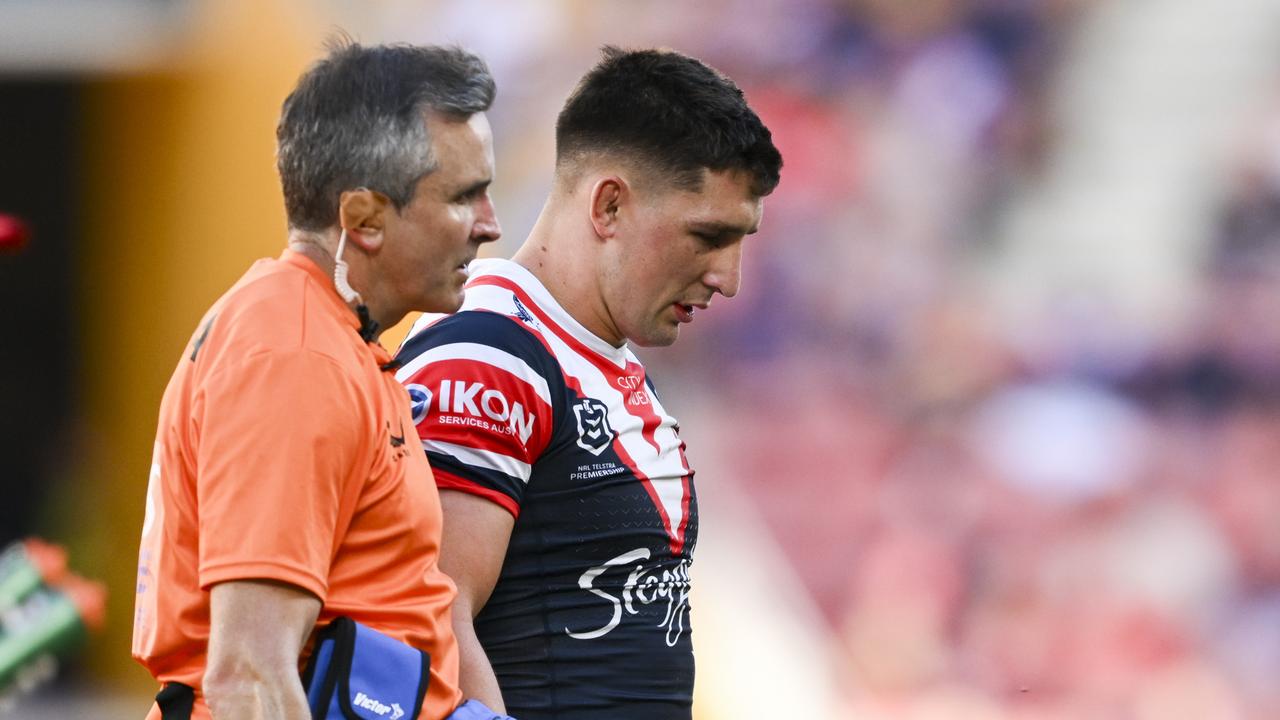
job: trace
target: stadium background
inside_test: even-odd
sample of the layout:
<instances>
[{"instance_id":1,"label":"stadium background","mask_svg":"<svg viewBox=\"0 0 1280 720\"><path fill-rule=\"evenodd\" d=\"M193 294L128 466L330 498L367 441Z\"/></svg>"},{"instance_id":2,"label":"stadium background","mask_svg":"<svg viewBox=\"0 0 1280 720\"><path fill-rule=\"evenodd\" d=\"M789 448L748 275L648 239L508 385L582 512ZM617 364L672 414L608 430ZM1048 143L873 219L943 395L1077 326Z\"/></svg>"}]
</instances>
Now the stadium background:
<instances>
[{"instance_id":1,"label":"stadium background","mask_svg":"<svg viewBox=\"0 0 1280 720\"><path fill-rule=\"evenodd\" d=\"M549 183L554 112L602 43L670 46L701 57L734 76L774 132L787 164L758 236L749 239L742 295L701 315L673 349L642 353L684 428L703 501L703 539L694 568L699 720L798 716L918 720L1191 720L1280 717L1280 274L1280 5L1271 0L653 0L461 0L454 2L300 0L0 0L0 208L34 225L29 247L0 254L0 541L35 533L69 546L75 569L106 581L112 593L108 626L54 685L15 710L15 718L139 718L152 684L127 655L135 560L155 415L163 386L200 313L254 258L279 252L285 229L273 165L273 127L283 95L337 27L364 41L458 42L486 56L500 85L493 113L499 169L494 194L506 234L491 253L509 254L532 223Z\"/></svg>"}]
</instances>

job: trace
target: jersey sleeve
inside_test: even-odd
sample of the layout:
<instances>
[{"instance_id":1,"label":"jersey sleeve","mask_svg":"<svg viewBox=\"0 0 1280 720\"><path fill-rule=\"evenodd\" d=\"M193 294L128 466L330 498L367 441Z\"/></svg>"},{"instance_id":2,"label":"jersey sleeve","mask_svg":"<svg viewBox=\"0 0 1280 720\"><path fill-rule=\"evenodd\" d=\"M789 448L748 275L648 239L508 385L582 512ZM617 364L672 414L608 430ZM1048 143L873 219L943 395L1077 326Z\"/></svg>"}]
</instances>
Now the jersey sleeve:
<instances>
[{"instance_id":1,"label":"jersey sleeve","mask_svg":"<svg viewBox=\"0 0 1280 720\"><path fill-rule=\"evenodd\" d=\"M488 498L517 517L533 467L550 442L555 419L553 387L562 379L554 370L540 341L512 319L486 311L472 311L446 317L407 340L397 356L402 365L396 376L409 391L417 430L439 487L465 491Z\"/></svg>"},{"instance_id":2,"label":"jersey sleeve","mask_svg":"<svg viewBox=\"0 0 1280 720\"><path fill-rule=\"evenodd\" d=\"M199 510L199 583L202 589L229 580L272 579L298 586L324 599L327 593L327 577L344 500L361 443L363 397L352 380L329 358L304 350L258 352L210 374L202 384L190 419L199 437L196 455L196 497Z\"/></svg>"}]
</instances>

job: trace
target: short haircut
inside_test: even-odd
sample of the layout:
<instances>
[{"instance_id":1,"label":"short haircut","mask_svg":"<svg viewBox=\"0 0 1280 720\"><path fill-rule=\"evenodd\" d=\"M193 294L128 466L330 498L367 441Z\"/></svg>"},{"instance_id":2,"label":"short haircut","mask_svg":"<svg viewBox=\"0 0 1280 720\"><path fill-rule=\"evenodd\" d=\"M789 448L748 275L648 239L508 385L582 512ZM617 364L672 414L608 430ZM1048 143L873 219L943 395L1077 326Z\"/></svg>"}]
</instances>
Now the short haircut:
<instances>
[{"instance_id":1,"label":"short haircut","mask_svg":"<svg viewBox=\"0 0 1280 720\"><path fill-rule=\"evenodd\" d=\"M277 164L290 228L317 231L337 225L340 193L360 186L381 192L400 210L411 200L418 181L436 168L425 123L429 111L462 119L491 107L496 85L483 60L457 47L397 45L362 46L343 38L330 43L328 55L308 69L284 103L277 129Z\"/></svg>"},{"instance_id":2,"label":"short haircut","mask_svg":"<svg viewBox=\"0 0 1280 720\"><path fill-rule=\"evenodd\" d=\"M778 183L782 160L769 131L747 103L741 90L727 77L698 60L674 51L653 49L629 51L606 45L602 50L603 59L583 77L558 116L556 131L556 171L572 177L578 164L594 156L622 156L673 185L690 190L700 190L704 168L711 171L740 170L751 174L753 193L759 197L770 194Z\"/></svg>"}]
</instances>

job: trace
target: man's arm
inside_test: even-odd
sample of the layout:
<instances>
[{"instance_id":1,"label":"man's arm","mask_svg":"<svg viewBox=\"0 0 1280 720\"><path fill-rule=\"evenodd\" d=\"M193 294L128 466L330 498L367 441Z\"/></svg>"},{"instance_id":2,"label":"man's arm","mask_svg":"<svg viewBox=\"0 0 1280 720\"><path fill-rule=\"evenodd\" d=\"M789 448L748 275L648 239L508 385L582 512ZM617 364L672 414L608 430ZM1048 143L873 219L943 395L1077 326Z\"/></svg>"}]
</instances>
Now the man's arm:
<instances>
[{"instance_id":1,"label":"man's arm","mask_svg":"<svg viewBox=\"0 0 1280 720\"><path fill-rule=\"evenodd\" d=\"M496 712L505 714L506 710L496 678L488 658L476 635L473 620L488 600L500 573L515 519L507 510L487 499L463 491L440 489L440 496L444 519L439 566L457 584L458 594L453 606L452 619L460 655L460 686L465 696L479 700Z\"/></svg>"},{"instance_id":2,"label":"man's arm","mask_svg":"<svg viewBox=\"0 0 1280 720\"><path fill-rule=\"evenodd\" d=\"M294 586L268 581L226 581L213 586L210 599L211 624L207 668L202 682L205 698L214 720L309 720L311 716L298 672L299 655L314 625L322 602L310 593Z\"/></svg>"}]
</instances>

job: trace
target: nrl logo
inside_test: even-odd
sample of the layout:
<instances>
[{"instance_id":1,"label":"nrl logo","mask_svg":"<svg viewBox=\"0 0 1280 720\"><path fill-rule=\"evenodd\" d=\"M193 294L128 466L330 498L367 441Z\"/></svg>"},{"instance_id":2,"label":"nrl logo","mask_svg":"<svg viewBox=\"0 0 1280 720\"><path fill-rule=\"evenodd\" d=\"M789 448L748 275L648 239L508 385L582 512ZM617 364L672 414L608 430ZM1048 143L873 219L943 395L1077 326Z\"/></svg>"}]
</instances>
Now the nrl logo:
<instances>
[{"instance_id":1,"label":"nrl logo","mask_svg":"<svg viewBox=\"0 0 1280 720\"><path fill-rule=\"evenodd\" d=\"M598 400L591 398L585 398L573 406L579 437L577 441L578 446L598 456L611 444L614 434L608 423L607 406Z\"/></svg>"}]
</instances>

